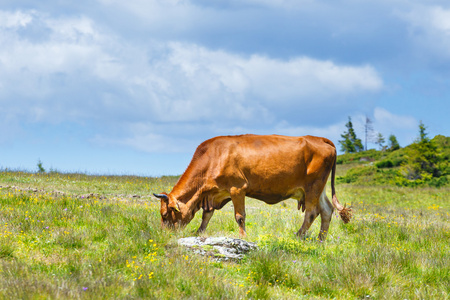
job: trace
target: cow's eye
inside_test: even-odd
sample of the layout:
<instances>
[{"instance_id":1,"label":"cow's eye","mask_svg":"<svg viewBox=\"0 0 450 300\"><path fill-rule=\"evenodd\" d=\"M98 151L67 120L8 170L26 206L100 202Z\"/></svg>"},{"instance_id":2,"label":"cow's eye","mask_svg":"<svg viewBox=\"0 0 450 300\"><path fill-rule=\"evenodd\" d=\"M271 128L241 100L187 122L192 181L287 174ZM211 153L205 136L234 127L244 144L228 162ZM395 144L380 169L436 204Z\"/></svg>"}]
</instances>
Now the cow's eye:
<instances>
[{"instance_id":1,"label":"cow's eye","mask_svg":"<svg viewBox=\"0 0 450 300\"><path fill-rule=\"evenodd\" d=\"M168 212L166 212L162 214L162 216L165 220L168 216Z\"/></svg>"}]
</instances>

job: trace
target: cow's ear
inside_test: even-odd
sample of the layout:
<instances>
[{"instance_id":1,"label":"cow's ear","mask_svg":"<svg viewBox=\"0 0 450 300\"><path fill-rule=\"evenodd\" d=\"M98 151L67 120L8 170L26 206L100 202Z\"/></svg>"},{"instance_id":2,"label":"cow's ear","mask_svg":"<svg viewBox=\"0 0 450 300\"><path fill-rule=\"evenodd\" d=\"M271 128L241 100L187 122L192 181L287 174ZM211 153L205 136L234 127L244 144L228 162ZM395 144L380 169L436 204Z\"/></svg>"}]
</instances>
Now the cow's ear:
<instances>
[{"instance_id":1,"label":"cow's ear","mask_svg":"<svg viewBox=\"0 0 450 300\"><path fill-rule=\"evenodd\" d=\"M167 194L156 194L154 193L153 195L158 198L163 200L167 202L169 202L169 198Z\"/></svg>"},{"instance_id":2,"label":"cow's ear","mask_svg":"<svg viewBox=\"0 0 450 300\"><path fill-rule=\"evenodd\" d=\"M177 200L173 201L170 201L168 207L169 205L169 208L175 211L180 212L181 212L179 207L178 202Z\"/></svg>"}]
</instances>

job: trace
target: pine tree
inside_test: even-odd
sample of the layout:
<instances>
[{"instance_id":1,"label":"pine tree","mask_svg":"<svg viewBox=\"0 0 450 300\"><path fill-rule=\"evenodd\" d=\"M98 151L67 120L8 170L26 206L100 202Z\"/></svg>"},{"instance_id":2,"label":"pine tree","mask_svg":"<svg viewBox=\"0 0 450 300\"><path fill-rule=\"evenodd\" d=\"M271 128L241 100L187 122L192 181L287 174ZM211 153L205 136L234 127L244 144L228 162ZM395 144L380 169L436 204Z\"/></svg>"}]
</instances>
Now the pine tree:
<instances>
[{"instance_id":1,"label":"pine tree","mask_svg":"<svg viewBox=\"0 0 450 300\"><path fill-rule=\"evenodd\" d=\"M381 151L382 149L383 151L383 144L385 143L385 139L383 135L380 133L378 133L377 136L376 140L376 144L379 145Z\"/></svg>"},{"instance_id":2,"label":"pine tree","mask_svg":"<svg viewBox=\"0 0 450 300\"><path fill-rule=\"evenodd\" d=\"M407 150L407 161L405 165L408 179L425 179L433 177L440 177L440 171L438 167L439 160L437 147L433 141L428 138L425 125L420 120L419 129L419 136L414 143L409 146Z\"/></svg>"},{"instance_id":3,"label":"pine tree","mask_svg":"<svg viewBox=\"0 0 450 300\"><path fill-rule=\"evenodd\" d=\"M428 139L428 134L426 132L426 128L422 121L420 121L419 126L419 139L415 142L422 143L429 143L430 141L429 137Z\"/></svg>"},{"instance_id":4,"label":"pine tree","mask_svg":"<svg viewBox=\"0 0 450 300\"><path fill-rule=\"evenodd\" d=\"M353 128L353 125L351 121L351 117L349 117L347 122L345 126L347 127L347 131L340 135L344 139L338 142L341 144L341 151L345 152L346 153L351 153L358 152L363 150L363 146L361 140L357 138L356 134Z\"/></svg>"},{"instance_id":5,"label":"pine tree","mask_svg":"<svg viewBox=\"0 0 450 300\"><path fill-rule=\"evenodd\" d=\"M395 135L391 134L389 137L389 145L388 149L391 151L394 151L400 149L400 146Z\"/></svg>"}]
</instances>

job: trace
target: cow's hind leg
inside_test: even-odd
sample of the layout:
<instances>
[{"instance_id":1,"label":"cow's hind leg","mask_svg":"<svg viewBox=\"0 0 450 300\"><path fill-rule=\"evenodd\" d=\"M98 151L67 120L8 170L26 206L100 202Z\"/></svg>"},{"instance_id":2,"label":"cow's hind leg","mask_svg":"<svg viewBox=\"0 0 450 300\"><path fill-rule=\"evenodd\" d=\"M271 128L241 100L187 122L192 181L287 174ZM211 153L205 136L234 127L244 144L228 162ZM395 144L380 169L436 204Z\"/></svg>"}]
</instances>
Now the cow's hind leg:
<instances>
[{"instance_id":1,"label":"cow's hind leg","mask_svg":"<svg viewBox=\"0 0 450 300\"><path fill-rule=\"evenodd\" d=\"M233 187L230 192L231 196L231 199L234 207L236 223L237 222L239 226L239 233L241 237L245 237L246 236L245 227L245 193L242 189L235 188Z\"/></svg>"},{"instance_id":2,"label":"cow's hind leg","mask_svg":"<svg viewBox=\"0 0 450 300\"><path fill-rule=\"evenodd\" d=\"M203 210L202 217L202 222L198 230L197 229L197 234L199 234L206 230L206 228L210 220L214 213L214 209L213 209L209 211Z\"/></svg>"},{"instance_id":3,"label":"cow's hind leg","mask_svg":"<svg viewBox=\"0 0 450 300\"><path fill-rule=\"evenodd\" d=\"M327 197L324 188L324 190L321 195L319 202L321 221L321 227L319 235L319 240L324 241L325 240L328 232L334 209L334 208Z\"/></svg>"},{"instance_id":4,"label":"cow's hind leg","mask_svg":"<svg viewBox=\"0 0 450 300\"><path fill-rule=\"evenodd\" d=\"M307 231L310 227L314 220L315 220L319 213L316 207L311 207L310 205L306 204L306 210L305 214L304 221L301 227L297 233L297 236L302 237L304 237Z\"/></svg>"},{"instance_id":5,"label":"cow's hind leg","mask_svg":"<svg viewBox=\"0 0 450 300\"><path fill-rule=\"evenodd\" d=\"M314 221L320 213L320 207L319 203L322 189L323 191L323 186L314 185L309 191L304 191L304 204L305 214L304 221L301 227L297 233L297 236L304 237L306 233Z\"/></svg>"}]
</instances>

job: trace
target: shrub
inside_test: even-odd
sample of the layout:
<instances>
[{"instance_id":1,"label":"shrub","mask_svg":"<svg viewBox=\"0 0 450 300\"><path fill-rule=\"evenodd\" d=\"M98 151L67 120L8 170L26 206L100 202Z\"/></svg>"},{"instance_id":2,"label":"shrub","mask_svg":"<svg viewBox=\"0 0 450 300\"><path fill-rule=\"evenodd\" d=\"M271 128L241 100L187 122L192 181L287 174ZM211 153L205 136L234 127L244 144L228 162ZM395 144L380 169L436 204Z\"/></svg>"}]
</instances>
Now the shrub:
<instances>
[{"instance_id":1,"label":"shrub","mask_svg":"<svg viewBox=\"0 0 450 300\"><path fill-rule=\"evenodd\" d=\"M395 165L394 164L391 160L387 159L385 160L383 160L376 163L375 166L378 168L391 168Z\"/></svg>"}]
</instances>

